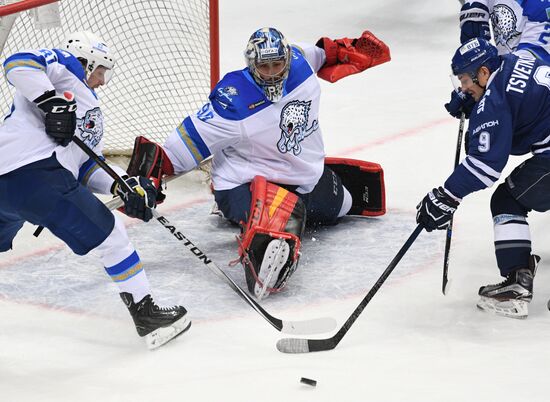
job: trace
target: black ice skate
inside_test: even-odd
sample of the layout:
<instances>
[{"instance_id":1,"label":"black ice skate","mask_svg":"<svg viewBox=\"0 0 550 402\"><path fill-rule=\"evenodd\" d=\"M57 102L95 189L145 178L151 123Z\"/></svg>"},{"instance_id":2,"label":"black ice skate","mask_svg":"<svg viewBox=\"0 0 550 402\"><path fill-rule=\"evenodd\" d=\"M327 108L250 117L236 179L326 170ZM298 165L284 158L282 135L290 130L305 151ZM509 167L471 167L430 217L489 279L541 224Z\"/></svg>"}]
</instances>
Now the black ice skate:
<instances>
[{"instance_id":1,"label":"black ice skate","mask_svg":"<svg viewBox=\"0 0 550 402\"><path fill-rule=\"evenodd\" d=\"M478 290L481 297L476 306L483 310L492 312L499 315L515 318L526 318L528 315L528 304L532 299L533 293L533 281L536 271L537 265L541 258L536 255L532 255L529 260L529 266L526 268L520 268L510 273L505 280L498 284L483 286Z\"/></svg>"},{"instance_id":2,"label":"black ice skate","mask_svg":"<svg viewBox=\"0 0 550 402\"><path fill-rule=\"evenodd\" d=\"M144 337L147 345L149 349L155 349L180 335L191 327L191 321L187 319L187 312L185 308L181 306L177 306L162 308L156 305L151 296L147 295L138 303L134 303L133 296L129 293L123 292L119 294L129 310L135 324L139 336Z\"/></svg>"}]
</instances>

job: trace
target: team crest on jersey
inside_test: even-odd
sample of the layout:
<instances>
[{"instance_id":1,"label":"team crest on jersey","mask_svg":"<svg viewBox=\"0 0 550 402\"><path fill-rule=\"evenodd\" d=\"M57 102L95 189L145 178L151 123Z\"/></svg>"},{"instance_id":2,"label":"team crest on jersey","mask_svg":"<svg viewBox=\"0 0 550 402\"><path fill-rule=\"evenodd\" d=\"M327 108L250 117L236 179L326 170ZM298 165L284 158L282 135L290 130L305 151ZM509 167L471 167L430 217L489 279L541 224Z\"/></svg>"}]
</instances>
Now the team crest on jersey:
<instances>
[{"instance_id":1,"label":"team crest on jersey","mask_svg":"<svg viewBox=\"0 0 550 402\"><path fill-rule=\"evenodd\" d=\"M511 43L514 39L520 36L522 33L517 31L517 17L511 8L506 5L499 4L494 6L493 10L490 16L494 33L496 45L501 45L506 47L511 50L513 50Z\"/></svg>"},{"instance_id":2,"label":"team crest on jersey","mask_svg":"<svg viewBox=\"0 0 550 402\"><path fill-rule=\"evenodd\" d=\"M232 86L230 86L226 87L218 88L217 92L219 96L224 98L231 102L233 101L232 97L238 95L238 92L236 88Z\"/></svg>"},{"instance_id":3,"label":"team crest on jersey","mask_svg":"<svg viewBox=\"0 0 550 402\"><path fill-rule=\"evenodd\" d=\"M83 140L89 147L93 148L98 145L102 138L103 134L103 116L101 111L99 107L97 107L87 111L84 117L78 120L77 125L81 132L81 136Z\"/></svg>"},{"instance_id":4,"label":"team crest on jersey","mask_svg":"<svg viewBox=\"0 0 550 402\"><path fill-rule=\"evenodd\" d=\"M301 142L318 129L318 121L314 120L308 128L309 117L309 113L311 106L311 101L300 101L296 100L290 102L282 108L280 121L281 137L277 144L278 148L281 153L293 152L294 155L298 155L302 152Z\"/></svg>"}]
</instances>

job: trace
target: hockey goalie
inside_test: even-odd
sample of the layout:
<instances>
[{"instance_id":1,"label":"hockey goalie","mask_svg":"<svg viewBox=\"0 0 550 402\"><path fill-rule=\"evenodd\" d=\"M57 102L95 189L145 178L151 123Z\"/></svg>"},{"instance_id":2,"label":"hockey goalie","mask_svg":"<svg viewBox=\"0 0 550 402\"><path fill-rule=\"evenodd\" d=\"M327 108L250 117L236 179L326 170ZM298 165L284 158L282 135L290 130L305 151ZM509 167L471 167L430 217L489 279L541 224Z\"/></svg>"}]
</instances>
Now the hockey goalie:
<instances>
[{"instance_id":1,"label":"hockey goalie","mask_svg":"<svg viewBox=\"0 0 550 402\"><path fill-rule=\"evenodd\" d=\"M225 75L211 93L207 102L196 114L186 117L167 139L163 148L141 137L137 139L133 157L128 172L131 176L139 174L150 178L158 185L164 176L182 174L195 168L203 161L212 156L211 176L213 192L217 208L226 219L241 227L237 248L249 291L259 299L282 290L297 267L301 252L301 241L305 226L334 225L345 215L377 216L385 213L385 197L383 171L379 164L344 158L326 158L319 120L320 84L318 77L331 82L359 73L390 60L389 48L371 32L365 31L357 38L330 39L322 38L314 45L290 45L281 32L274 28L261 28L252 34L245 49L246 68Z\"/></svg>"}]
</instances>

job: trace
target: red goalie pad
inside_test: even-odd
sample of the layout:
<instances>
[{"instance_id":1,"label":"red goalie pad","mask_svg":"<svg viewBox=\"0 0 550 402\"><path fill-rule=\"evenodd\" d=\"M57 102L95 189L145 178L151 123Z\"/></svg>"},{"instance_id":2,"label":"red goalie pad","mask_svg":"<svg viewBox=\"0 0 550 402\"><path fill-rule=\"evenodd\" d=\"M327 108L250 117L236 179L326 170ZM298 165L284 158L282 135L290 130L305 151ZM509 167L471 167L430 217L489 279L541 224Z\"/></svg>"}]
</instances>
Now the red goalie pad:
<instances>
[{"instance_id":1,"label":"red goalie pad","mask_svg":"<svg viewBox=\"0 0 550 402\"><path fill-rule=\"evenodd\" d=\"M305 226L305 206L299 197L283 188L274 184L267 182L263 176L256 176L251 185L252 199L250 217L239 240L239 255L244 268L249 290L258 296L259 289L265 286L261 294L266 290L270 293L280 291L296 268L299 257L299 252L301 245L301 239ZM273 239L281 239L288 243L288 257L281 261L275 276L267 284L262 282L261 277L267 277L261 269L266 269L266 250Z\"/></svg>"},{"instance_id":2,"label":"red goalie pad","mask_svg":"<svg viewBox=\"0 0 550 402\"><path fill-rule=\"evenodd\" d=\"M386 210L385 196L384 175L382 167L376 163L346 158L326 157L325 164L339 176L344 186L350 193L352 197L352 206L347 215L377 216L385 214Z\"/></svg>"},{"instance_id":3,"label":"red goalie pad","mask_svg":"<svg viewBox=\"0 0 550 402\"><path fill-rule=\"evenodd\" d=\"M385 43L369 31L364 31L360 38L355 39L345 38L334 40L325 37L320 39L316 44L325 50L326 56L326 61L324 65L317 73L319 77L330 82L335 82L344 77L349 75L358 73L375 66L391 60L389 48Z\"/></svg>"}]
</instances>

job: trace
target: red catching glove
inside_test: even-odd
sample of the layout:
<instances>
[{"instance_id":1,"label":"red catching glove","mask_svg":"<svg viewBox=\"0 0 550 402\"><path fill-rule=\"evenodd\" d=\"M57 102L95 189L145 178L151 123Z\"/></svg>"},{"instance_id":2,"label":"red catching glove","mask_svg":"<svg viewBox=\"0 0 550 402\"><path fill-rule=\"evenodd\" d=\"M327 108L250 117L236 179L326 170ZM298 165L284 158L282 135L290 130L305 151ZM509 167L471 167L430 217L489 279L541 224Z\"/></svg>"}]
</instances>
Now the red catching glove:
<instances>
[{"instance_id":1,"label":"red catching glove","mask_svg":"<svg viewBox=\"0 0 550 402\"><path fill-rule=\"evenodd\" d=\"M386 62L391 59L389 48L386 44L369 31L364 31L360 38L354 39L345 38L334 40L324 37L319 40L316 45L324 49L326 54L326 61L322 68L318 71L317 75L321 78L330 82L335 82L344 77L349 75L358 73L375 66Z\"/></svg>"}]
</instances>

